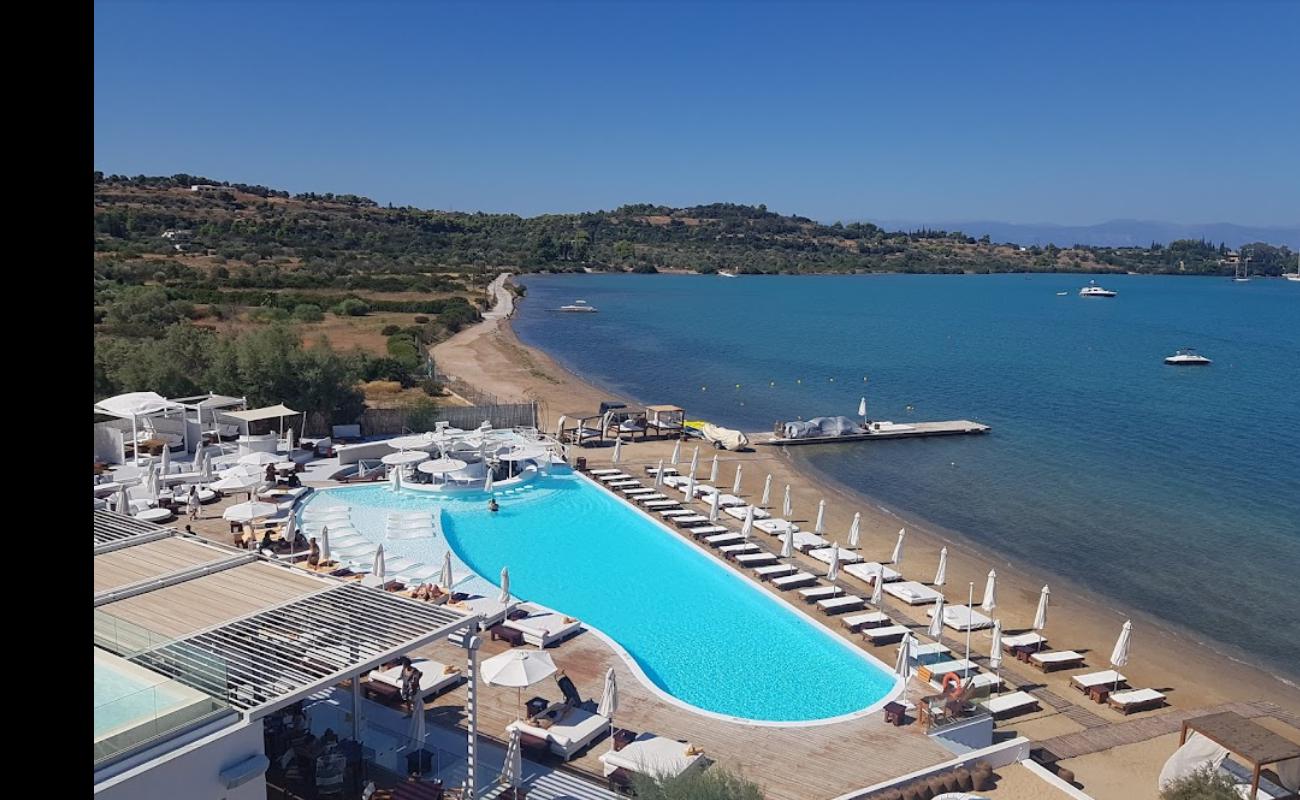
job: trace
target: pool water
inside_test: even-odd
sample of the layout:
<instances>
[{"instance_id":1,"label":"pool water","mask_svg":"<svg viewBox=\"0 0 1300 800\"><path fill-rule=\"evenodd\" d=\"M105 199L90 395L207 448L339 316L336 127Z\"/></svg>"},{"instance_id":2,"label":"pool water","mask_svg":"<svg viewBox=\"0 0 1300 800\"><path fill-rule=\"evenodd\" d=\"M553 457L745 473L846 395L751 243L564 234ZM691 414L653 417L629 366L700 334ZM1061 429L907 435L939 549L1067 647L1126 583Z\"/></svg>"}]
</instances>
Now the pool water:
<instances>
[{"instance_id":1,"label":"pool water","mask_svg":"<svg viewBox=\"0 0 1300 800\"><path fill-rule=\"evenodd\" d=\"M114 663L115 659L96 648L94 666L94 738L99 739L111 733L147 721L191 701L192 692L162 676L153 676L144 669L130 665L123 667Z\"/></svg>"},{"instance_id":2,"label":"pool water","mask_svg":"<svg viewBox=\"0 0 1300 800\"><path fill-rule=\"evenodd\" d=\"M364 535L382 540L384 509L441 509L444 533L457 558L479 575L497 581L502 566L509 566L512 594L574 616L617 642L651 683L672 697L704 711L752 721L778 722L815 721L861 712L881 702L896 689L897 679L886 667L649 518L585 479L571 474L554 474L538 478L527 490L497 495L501 511L489 514L483 492L441 499L375 486L324 491L310 502L351 504L355 528ZM445 543L426 541L418 545L397 541L394 551L437 564ZM594 696L600 687L585 687ZM563 666L563 650L555 658Z\"/></svg>"}]
</instances>

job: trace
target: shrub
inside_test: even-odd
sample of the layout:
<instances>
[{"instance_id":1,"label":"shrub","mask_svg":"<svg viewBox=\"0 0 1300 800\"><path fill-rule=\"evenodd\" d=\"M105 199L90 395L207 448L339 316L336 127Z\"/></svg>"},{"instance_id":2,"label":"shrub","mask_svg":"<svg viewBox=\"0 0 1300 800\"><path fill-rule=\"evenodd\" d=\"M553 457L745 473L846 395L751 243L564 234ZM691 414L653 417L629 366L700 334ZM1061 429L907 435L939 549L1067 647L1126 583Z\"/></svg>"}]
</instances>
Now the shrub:
<instances>
[{"instance_id":1,"label":"shrub","mask_svg":"<svg viewBox=\"0 0 1300 800\"><path fill-rule=\"evenodd\" d=\"M405 426L414 431L420 432L434 429L437 418L438 407L433 401L426 398L418 398L407 407L406 421Z\"/></svg>"},{"instance_id":2,"label":"shrub","mask_svg":"<svg viewBox=\"0 0 1300 800\"><path fill-rule=\"evenodd\" d=\"M414 318L414 322L417 324L424 324L428 323L430 318L424 315L416 315Z\"/></svg>"},{"instance_id":3,"label":"shrub","mask_svg":"<svg viewBox=\"0 0 1300 800\"><path fill-rule=\"evenodd\" d=\"M401 327L395 324L384 325L380 333L387 338L399 333L402 330Z\"/></svg>"},{"instance_id":4,"label":"shrub","mask_svg":"<svg viewBox=\"0 0 1300 800\"><path fill-rule=\"evenodd\" d=\"M692 770L670 778L655 778L637 773L633 775L633 789L636 796L642 800L763 800L763 794L758 786L718 765L714 765L706 770Z\"/></svg>"},{"instance_id":5,"label":"shrub","mask_svg":"<svg viewBox=\"0 0 1300 800\"><path fill-rule=\"evenodd\" d=\"M312 304L299 304L294 307L292 313L292 318L300 322L318 322L323 320L324 316L323 312L319 306Z\"/></svg>"},{"instance_id":6,"label":"shrub","mask_svg":"<svg viewBox=\"0 0 1300 800\"><path fill-rule=\"evenodd\" d=\"M421 362L420 351L416 344L404 336L396 336L388 339L387 348L388 354L408 369L414 369Z\"/></svg>"},{"instance_id":7,"label":"shrub","mask_svg":"<svg viewBox=\"0 0 1300 800\"><path fill-rule=\"evenodd\" d=\"M428 395L432 397L443 396L445 389L442 383L432 378L427 378L419 382L420 388Z\"/></svg>"},{"instance_id":8,"label":"shrub","mask_svg":"<svg viewBox=\"0 0 1300 800\"><path fill-rule=\"evenodd\" d=\"M1240 796L1235 789L1235 782L1228 776L1217 770L1207 767L1188 775L1170 782L1160 792L1160 800L1239 800Z\"/></svg>"},{"instance_id":9,"label":"shrub","mask_svg":"<svg viewBox=\"0 0 1300 800\"><path fill-rule=\"evenodd\" d=\"M262 323L266 323L283 322L289 319L289 312L283 309L272 307L259 307L249 310L248 316L251 321Z\"/></svg>"},{"instance_id":10,"label":"shrub","mask_svg":"<svg viewBox=\"0 0 1300 800\"><path fill-rule=\"evenodd\" d=\"M331 308L332 313L341 316L364 316L370 312L370 308L368 304L356 298L347 298Z\"/></svg>"}]
</instances>

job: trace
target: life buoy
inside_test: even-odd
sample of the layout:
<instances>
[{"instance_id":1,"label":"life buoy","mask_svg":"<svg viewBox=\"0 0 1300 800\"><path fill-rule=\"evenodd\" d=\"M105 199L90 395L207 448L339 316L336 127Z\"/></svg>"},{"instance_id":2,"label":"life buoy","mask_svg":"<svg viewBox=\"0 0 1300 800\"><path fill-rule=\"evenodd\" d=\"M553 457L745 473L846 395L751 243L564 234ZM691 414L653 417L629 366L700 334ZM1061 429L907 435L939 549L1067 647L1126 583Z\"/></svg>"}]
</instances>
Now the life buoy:
<instances>
[{"instance_id":1,"label":"life buoy","mask_svg":"<svg viewBox=\"0 0 1300 800\"><path fill-rule=\"evenodd\" d=\"M955 696L961 691L961 679L955 672L949 672L944 675L941 680L941 692L946 695ZM948 685L951 678L953 685L953 690L949 692Z\"/></svg>"}]
</instances>

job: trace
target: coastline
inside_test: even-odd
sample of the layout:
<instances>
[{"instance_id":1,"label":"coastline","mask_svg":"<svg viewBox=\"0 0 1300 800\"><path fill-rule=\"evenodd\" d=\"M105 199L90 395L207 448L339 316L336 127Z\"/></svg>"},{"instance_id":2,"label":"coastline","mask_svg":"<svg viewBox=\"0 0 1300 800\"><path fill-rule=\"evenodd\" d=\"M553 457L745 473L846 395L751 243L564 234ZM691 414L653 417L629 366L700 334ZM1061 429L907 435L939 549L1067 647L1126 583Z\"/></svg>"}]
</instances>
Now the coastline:
<instances>
[{"instance_id":1,"label":"coastline","mask_svg":"<svg viewBox=\"0 0 1300 800\"><path fill-rule=\"evenodd\" d=\"M1007 555L909 514L905 509L885 509L875 500L820 473L801 460L769 447L761 453L725 454L724 476L730 476L735 460L746 461L744 493L757 495L765 472L773 475L774 490L789 482L796 501L794 517L808 527L818 498L827 498L827 537L842 540L854 511L862 512L863 552L869 559L887 560L898 526L909 530L902 569L908 578L928 583L933 577L939 547L949 547L949 569L945 592L958 602L959 588L973 581L978 603L988 569L998 570L998 612L1008 633L1026 629L1033 618L1041 585L1045 582L1054 588L1045 632L1053 649L1073 649L1085 654L1091 669L1104 669L1120 626L1127 617L1136 621L1131 661L1123 670L1132 685L1166 690L1171 707L1186 709L1244 700L1268 700L1294 713L1300 713L1300 688L1231 654L1219 651L1221 645L1202 642L1147 614L1119 608L1103 596L1090 596L1063 577L1012 562ZM612 392L587 381L546 353L521 343L507 319L494 317L432 348L440 368L483 390L506 396L520 396L539 403L544 426L563 413L594 408ZM664 456L654 442L625 446L626 461L636 462ZM988 653L988 634L978 633L972 637L972 651ZM603 460L609 455L596 447L588 455L593 460ZM1059 680L1049 673L1040 682L1055 689ZM1022 726L1029 733L1038 719Z\"/></svg>"}]
</instances>

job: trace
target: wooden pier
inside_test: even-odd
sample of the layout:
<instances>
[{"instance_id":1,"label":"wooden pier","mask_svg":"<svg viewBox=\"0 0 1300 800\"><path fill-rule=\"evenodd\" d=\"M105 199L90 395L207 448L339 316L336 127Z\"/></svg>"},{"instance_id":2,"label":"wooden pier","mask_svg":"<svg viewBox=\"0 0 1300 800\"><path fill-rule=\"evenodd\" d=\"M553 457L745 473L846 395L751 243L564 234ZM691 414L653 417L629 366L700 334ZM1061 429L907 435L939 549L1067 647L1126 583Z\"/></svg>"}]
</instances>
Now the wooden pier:
<instances>
[{"instance_id":1,"label":"wooden pier","mask_svg":"<svg viewBox=\"0 0 1300 800\"><path fill-rule=\"evenodd\" d=\"M991 430L991 426L969 420L907 423L905 424L891 423L877 430L833 436L824 436L797 438L778 437L772 432L749 434L750 441L757 445L774 445L778 446L795 445L825 444L955 435L985 434Z\"/></svg>"}]
</instances>

